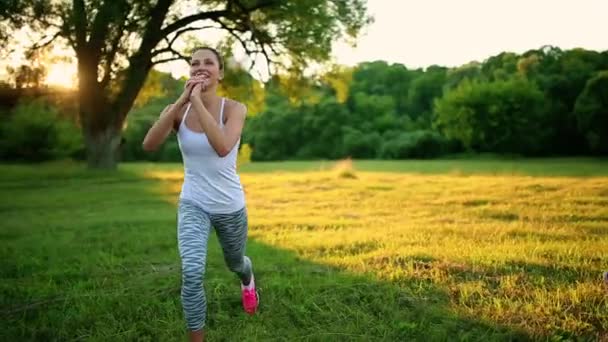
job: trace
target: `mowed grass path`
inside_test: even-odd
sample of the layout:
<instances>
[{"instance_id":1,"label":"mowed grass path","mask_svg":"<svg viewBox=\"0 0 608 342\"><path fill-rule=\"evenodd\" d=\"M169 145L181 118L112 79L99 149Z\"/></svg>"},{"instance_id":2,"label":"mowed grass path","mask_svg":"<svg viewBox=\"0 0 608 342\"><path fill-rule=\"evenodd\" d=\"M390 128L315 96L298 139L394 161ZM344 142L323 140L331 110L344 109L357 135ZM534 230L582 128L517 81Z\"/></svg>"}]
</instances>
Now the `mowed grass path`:
<instances>
[{"instance_id":1,"label":"mowed grass path","mask_svg":"<svg viewBox=\"0 0 608 342\"><path fill-rule=\"evenodd\" d=\"M253 164L244 166L242 177L247 196L250 222L248 253L254 262L263 301L258 315L249 318L241 311L238 282L225 268L215 235L211 239L206 285L209 303L208 340L317 340L541 340L555 338L608 339L608 290L601 281L602 271L608 270L608 170L606 162L593 160L520 162L514 167L496 162L447 161L390 163L374 162L355 163L355 169L332 170L333 165L314 163ZM185 336L179 296L180 275L175 233L175 203L181 184L181 165L126 164L118 173L85 172L79 165L0 166L1 258L1 314L0 340L183 340ZM273 168L292 171L271 172Z\"/></svg>"}]
</instances>

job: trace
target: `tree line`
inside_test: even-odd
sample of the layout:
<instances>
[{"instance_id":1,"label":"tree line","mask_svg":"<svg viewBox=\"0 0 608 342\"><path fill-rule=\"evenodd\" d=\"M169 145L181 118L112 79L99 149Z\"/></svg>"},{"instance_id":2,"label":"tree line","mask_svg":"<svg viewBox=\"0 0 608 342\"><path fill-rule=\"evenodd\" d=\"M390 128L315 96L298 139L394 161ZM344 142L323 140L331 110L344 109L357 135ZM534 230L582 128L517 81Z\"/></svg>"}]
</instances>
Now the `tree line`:
<instances>
[{"instance_id":1,"label":"tree line","mask_svg":"<svg viewBox=\"0 0 608 342\"><path fill-rule=\"evenodd\" d=\"M433 158L456 153L488 153L527 156L608 155L608 51L600 52L581 49L564 50L547 46L520 54L505 52L489 58L482 62L473 62L454 68L432 66L425 69L411 69L402 64L380 61L366 62L353 67L335 66L320 75L304 78L288 74L276 75L262 84L241 67L228 68L220 92L248 104L249 114L243 134L242 144L247 146L253 160L368 158L388 159ZM82 141L76 137L65 139L66 134L78 134L78 130L70 130L59 117L66 111L25 103L15 108L0 130L0 152L5 159L28 159L34 149L56 144L57 148L46 148L46 158L83 156ZM141 150L141 140L162 109L179 95L186 79L176 80L169 75L153 70L148 76L124 125L120 149L122 160L180 161L181 156L174 136L158 152L150 154ZM35 146L26 150L28 137L50 140L33 142ZM48 123L49 117L58 117L54 126ZM21 132L29 129L39 133L34 135ZM44 111L46 116L25 114ZM39 134L46 129L52 133Z\"/></svg>"},{"instance_id":2,"label":"tree line","mask_svg":"<svg viewBox=\"0 0 608 342\"><path fill-rule=\"evenodd\" d=\"M599 52L580 49L564 50L548 46L518 54L506 52L493 56L482 62L474 62L455 68L432 66L423 70L380 61L363 63L351 69L337 68L315 81L293 101L279 80L273 79L266 86L266 110L251 118L246 126L245 136L253 151L252 158L258 160L273 160L299 158L379 158L388 159L411 158L430 158L453 153L491 153L530 156L584 155L608 155L608 51Z\"/></svg>"}]
</instances>

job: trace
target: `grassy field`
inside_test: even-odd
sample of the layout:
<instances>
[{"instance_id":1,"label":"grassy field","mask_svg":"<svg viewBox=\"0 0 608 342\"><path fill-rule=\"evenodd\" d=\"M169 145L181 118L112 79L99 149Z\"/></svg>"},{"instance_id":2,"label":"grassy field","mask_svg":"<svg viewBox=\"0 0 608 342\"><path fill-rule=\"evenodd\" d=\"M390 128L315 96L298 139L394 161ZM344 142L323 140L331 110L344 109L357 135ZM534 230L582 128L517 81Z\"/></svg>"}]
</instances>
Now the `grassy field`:
<instances>
[{"instance_id":1,"label":"grassy field","mask_svg":"<svg viewBox=\"0 0 608 342\"><path fill-rule=\"evenodd\" d=\"M262 299L259 315L247 317L240 307L238 280L225 268L215 236L211 237L206 283L209 304L208 337L210 341L339 341L468 340L472 341L539 340L608 340L608 290L600 277L608 268L608 162L589 159L556 159L515 161L434 161L329 163L324 162L256 163L241 167L250 218L248 253L253 260ZM1 279L0 340L180 341L186 338L180 303L180 274L175 232L175 206L181 183L181 165L126 164L117 173L85 172L79 164L52 164L40 166L0 165Z\"/></svg>"}]
</instances>

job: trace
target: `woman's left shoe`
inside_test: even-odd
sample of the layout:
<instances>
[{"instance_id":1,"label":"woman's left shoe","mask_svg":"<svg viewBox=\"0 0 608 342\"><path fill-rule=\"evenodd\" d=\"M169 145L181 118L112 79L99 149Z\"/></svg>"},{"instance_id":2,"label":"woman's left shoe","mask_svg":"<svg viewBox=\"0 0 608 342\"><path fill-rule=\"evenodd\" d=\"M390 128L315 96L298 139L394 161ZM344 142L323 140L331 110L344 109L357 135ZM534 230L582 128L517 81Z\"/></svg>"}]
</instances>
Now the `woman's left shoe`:
<instances>
[{"instance_id":1,"label":"woman's left shoe","mask_svg":"<svg viewBox=\"0 0 608 342\"><path fill-rule=\"evenodd\" d=\"M241 283L242 297L242 302L244 310L248 314L252 315L256 312L259 302L259 296L256 290L254 276L252 275L250 283L246 286Z\"/></svg>"}]
</instances>

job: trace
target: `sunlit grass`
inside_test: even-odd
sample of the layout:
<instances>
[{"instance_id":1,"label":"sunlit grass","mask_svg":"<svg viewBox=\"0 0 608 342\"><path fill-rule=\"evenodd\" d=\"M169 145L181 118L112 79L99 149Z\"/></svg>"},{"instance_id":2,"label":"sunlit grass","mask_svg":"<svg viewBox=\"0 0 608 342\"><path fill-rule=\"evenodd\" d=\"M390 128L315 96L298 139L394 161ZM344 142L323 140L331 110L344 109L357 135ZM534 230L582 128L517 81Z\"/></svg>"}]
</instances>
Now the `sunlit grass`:
<instances>
[{"instance_id":1,"label":"sunlit grass","mask_svg":"<svg viewBox=\"0 0 608 342\"><path fill-rule=\"evenodd\" d=\"M577 334L592 334L608 328L608 293L601 280L602 272L608 269L608 258L605 250L608 245L608 178L533 177L529 176L439 175L357 172L346 162L332 171L265 175L243 174L251 218L251 237L278 248L288 249L311 261L333 265L358 273L371 273L377 278L397 283L413 279L429 281L448 292L453 310L471 317L481 317L499 323L523 328L533 334L543 335L561 331ZM172 198L178 193L181 183L178 178L168 190Z\"/></svg>"},{"instance_id":2,"label":"sunlit grass","mask_svg":"<svg viewBox=\"0 0 608 342\"><path fill-rule=\"evenodd\" d=\"M243 172L241 177L247 195L251 241L247 249L256 264L264 302L259 315L250 319L241 312L235 280L225 267L216 241L212 237L206 285L210 300L209 339L340 340L495 340L577 336L592 340L608 338L608 289L602 284L602 271L608 270L608 178L593 162L565 160L557 175L548 162L547 177L540 174L536 163L521 163L517 172L506 170L492 172L490 167L478 161L480 170L454 171L438 161L414 172L396 173L397 164L355 161L324 165L296 163L304 171L271 171L266 163L263 172ZM62 340L71 339L128 340L143 339L179 340L184 337L179 295L179 265L175 236L175 204L181 185L181 165L126 164L119 173L88 173L80 165L14 166L2 166L0 210L4 218L1 230L2 284L2 340ZM389 168L384 173L360 170L373 163L376 169ZM582 177L577 170L594 170L595 177Z\"/></svg>"}]
</instances>

